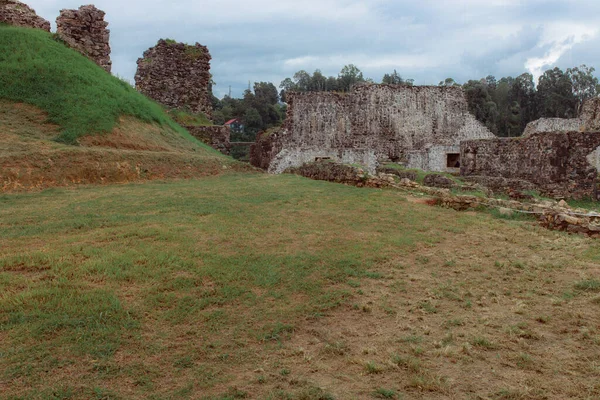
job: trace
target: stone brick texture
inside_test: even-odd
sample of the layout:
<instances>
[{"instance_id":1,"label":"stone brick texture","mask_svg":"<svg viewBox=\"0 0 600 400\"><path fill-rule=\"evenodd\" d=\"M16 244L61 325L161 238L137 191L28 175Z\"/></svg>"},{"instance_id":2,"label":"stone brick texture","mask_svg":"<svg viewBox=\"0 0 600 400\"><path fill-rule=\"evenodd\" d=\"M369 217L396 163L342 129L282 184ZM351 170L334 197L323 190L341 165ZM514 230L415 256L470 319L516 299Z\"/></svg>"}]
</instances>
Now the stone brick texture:
<instances>
[{"instance_id":1,"label":"stone brick texture","mask_svg":"<svg viewBox=\"0 0 600 400\"><path fill-rule=\"evenodd\" d=\"M249 158L250 160L250 164L264 170L268 170L273 157L279 153L282 149L283 141L278 138L279 132L263 132L258 135L255 143L250 148Z\"/></svg>"},{"instance_id":2,"label":"stone brick texture","mask_svg":"<svg viewBox=\"0 0 600 400\"><path fill-rule=\"evenodd\" d=\"M445 188L449 189L457 186L455 182L451 179L443 175L437 174L430 174L424 177L423 185L430 187Z\"/></svg>"},{"instance_id":3,"label":"stone brick texture","mask_svg":"<svg viewBox=\"0 0 600 400\"><path fill-rule=\"evenodd\" d=\"M70 47L78 51L93 61L108 72L111 73L112 62L110 57L111 51L109 40L111 31L107 29L108 23L104 20L105 12L96 8L94 5L84 5L77 10L65 9L61 10L59 15L56 20L57 26L57 33L62 40Z\"/></svg>"},{"instance_id":4,"label":"stone brick texture","mask_svg":"<svg viewBox=\"0 0 600 400\"><path fill-rule=\"evenodd\" d=\"M185 126L191 135L206 144L226 155L230 154L231 147L230 136L230 128L225 126Z\"/></svg>"},{"instance_id":5,"label":"stone brick texture","mask_svg":"<svg viewBox=\"0 0 600 400\"><path fill-rule=\"evenodd\" d=\"M207 117L212 118L210 64L211 56L207 47L197 43L194 46L161 39L156 46L147 50L137 62L137 72L135 77L136 87L140 92L171 109L179 109L195 113L204 113Z\"/></svg>"},{"instance_id":6,"label":"stone brick texture","mask_svg":"<svg viewBox=\"0 0 600 400\"><path fill-rule=\"evenodd\" d=\"M69 46L89 58L105 70L110 73L112 67L110 42L110 30L107 29L108 23L104 20L105 12L96 8L94 5L84 5L77 10L65 9L61 10L59 15L56 20L57 26L57 33L62 40Z\"/></svg>"},{"instance_id":7,"label":"stone brick texture","mask_svg":"<svg viewBox=\"0 0 600 400\"><path fill-rule=\"evenodd\" d=\"M536 133L526 137L519 138L464 141L461 145L461 175L468 177L490 177L489 181L480 178L479 183L494 187L494 181L499 178L505 183L523 181L530 183L544 194L552 197L581 198L594 196L600 162L600 132L576 132L560 133L551 132L547 133Z\"/></svg>"},{"instance_id":8,"label":"stone brick texture","mask_svg":"<svg viewBox=\"0 0 600 400\"><path fill-rule=\"evenodd\" d=\"M445 87L412 87L396 85L358 85L349 93L316 92L304 93L289 93L287 115L282 129L275 134L259 138L251 158L253 165L263 167L268 166L269 172L280 173L290 167L296 167L319 158L331 157L334 161L364 165L373 173L379 162L392 160L403 163L409 167L424 167L428 169L442 171L446 168L444 158L447 151L452 150L458 153L460 140L496 137L469 113L467 101L461 88ZM268 139L274 143L268 144L264 141Z\"/></svg>"},{"instance_id":9,"label":"stone brick texture","mask_svg":"<svg viewBox=\"0 0 600 400\"><path fill-rule=\"evenodd\" d=\"M51 27L50 22L38 16L32 8L22 2L14 0L0 0L0 23L4 23L15 26L35 28L44 30L50 32Z\"/></svg>"}]
</instances>

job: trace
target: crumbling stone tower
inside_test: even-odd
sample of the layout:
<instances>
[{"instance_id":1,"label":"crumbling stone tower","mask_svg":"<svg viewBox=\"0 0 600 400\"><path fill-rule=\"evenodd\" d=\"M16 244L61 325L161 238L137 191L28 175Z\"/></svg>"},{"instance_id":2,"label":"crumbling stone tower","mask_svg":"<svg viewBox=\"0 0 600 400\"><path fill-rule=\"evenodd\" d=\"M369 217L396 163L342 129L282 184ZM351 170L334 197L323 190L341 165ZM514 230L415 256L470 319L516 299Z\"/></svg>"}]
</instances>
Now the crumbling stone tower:
<instances>
[{"instance_id":1,"label":"crumbling stone tower","mask_svg":"<svg viewBox=\"0 0 600 400\"><path fill-rule=\"evenodd\" d=\"M0 23L4 23L15 26L35 28L42 29L50 33L50 22L38 16L32 8L22 2L14 0L0 0Z\"/></svg>"},{"instance_id":2,"label":"crumbling stone tower","mask_svg":"<svg viewBox=\"0 0 600 400\"><path fill-rule=\"evenodd\" d=\"M107 28L108 22L104 21L105 12L98 9L93 5L85 5L76 10L72 10L62 9L56 21L57 25L57 34L72 48L78 51L92 60L97 64L108 72L111 73L112 62L110 58L111 49L109 44L110 32Z\"/></svg>"},{"instance_id":3,"label":"crumbling stone tower","mask_svg":"<svg viewBox=\"0 0 600 400\"><path fill-rule=\"evenodd\" d=\"M138 69L135 77L136 87L140 92L169 108L189 110L193 113L202 112L210 118L212 116L210 63L211 57L208 48L199 44L189 45L161 39L156 46L144 52L143 57L137 60Z\"/></svg>"}]
</instances>

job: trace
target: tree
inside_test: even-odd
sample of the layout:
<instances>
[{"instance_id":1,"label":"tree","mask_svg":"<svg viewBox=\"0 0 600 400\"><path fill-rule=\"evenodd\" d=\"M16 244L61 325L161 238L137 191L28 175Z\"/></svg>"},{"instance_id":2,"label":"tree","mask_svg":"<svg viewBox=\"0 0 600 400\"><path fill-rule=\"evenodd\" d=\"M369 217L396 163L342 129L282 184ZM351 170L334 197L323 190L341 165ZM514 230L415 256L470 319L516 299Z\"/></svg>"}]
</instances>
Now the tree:
<instances>
[{"instance_id":1,"label":"tree","mask_svg":"<svg viewBox=\"0 0 600 400\"><path fill-rule=\"evenodd\" d=\"M498 112L497 131L497 135L502 137L511 136L515 136L514 132L518 130L513 127L514 118L512 108L515 103L509 98L515 78L510 77L505 77L496 82L495 89L490 94L497 107ZM518 127L520 127L520 118L518 122Z\"/></svg>"},{"instance_id":2,"label":"tree","mask_svg":"<svg viewBox=\"0 0 600 400\"><path fill-rule=\"evenodd\" d=\"M593 74L596 70L592 67L588 67L584 64L579 67L571 68L567 69L566 73L571 81L573 93L577 101L576 108L576 113L578 116L585 101L598 95L598 87L599 83L598 78L594 77Z\"/></svg>"},{"instance_id":3,"label":"tree","mask_svg":"<svg viewBox=\"0 0 600 400\"><path fill-rule=\"evenodd\" d=\"M350 64L343 67L338 76L338 89L345 92L350 91L351 87L356 84L361 82L365 82L362 72L354 64Z\"/></svg>"},{"instance_id":4,"label":"tree","mask_svg":"<svg viewBox=\"0 0 600 400\"><path fill-rule=\"evenodd\" d=\"M259 82L254 84L255 104L263 104L274 105L278 103L279 99L276 87L272 83L268 82Z\"/></svg>"},{"instance_id":5,"label":"tree","mask_svg":"<svg viewBox=\"0 0 600 400\"><path fill-rule=\"evenodd\" d=\"M310 90L313 91L324 91L326 90L327 82L327 77L326 77L322 74L320 70L316 69L318 70L315 70L311 79Z\"/></svg>"},{"instance_id":6,"label":"tree","mask_svg":"<svg viewBox=\"0 0 600 400\"><path fill-rule=\"evenodd\" d=\"M310 91L311 85L311 75L302 69L301 71L299 71L294 74L295 88L298 92L299 91L305 92Z\"/></svg>"},{"instance_id":7,"label":"tree","mask_svg":"<svg viewBox=\"0 0 600 400\"><path fill-rule=\"evenodd\" d=\"M286 102L286 93L292 91L296 91L296 84L292 79L288 77L283 80L278 88L282 89L280 93L280 97L282 102Z\"/></svg>"},{"instance_id":8,"label":"tree","mask_svg":"<svg viewBox=\"0 0 600 400\"><path fill-rule=\"evenodd\" d=\"M570 77L559 68L555 67L556 68L548 70L540 77L537 89L537 101L539 108L539 116L549 118L571 118L577 116L577 100L573 92L573 85Z\"/></svg>"},{"instance_id":9,"label":"tree","mask_svg":"<svg viewBox=\"0 0 600 400\"><path fill-rule=\"evenodd\" d=\"M392 74L385 74L382 80L383 85L384 84L389 84L400 85L405 83L404 79L398 74L396 70L394 70Z\"/></svg>"},{"instance_id":10,"label":"tree","mask_svg":"<svg viewBox=\"0 0 600 400\"><path fill-rule=\"evenodd\" d=\"M471 113L480 121L486 125L493 133L497 134L498 131L497 124L499 117L497 106L489 92L489 88L487 84L486 80L475 81L474 79L466 83L463 87Z\"/></svg>"},{"instance_id":11,"label":"tree","mask_svg":"<svg viewBox=\"0 0 600 400\"><path fill-rule=\"evenodd\" d=\"M452 78L447 78L443 81L440 81L438 85L439 86L444 86L448 87L457 86L461 86Z\"/></svg>"},{"instance_id":12,"label":"tree","mask_svg":"<svg viewBox=\"0 0 600 400\"><path fill-rule=\"evenodd\" d=\"M518 105L519 117L520 124L519 131L520 131L519 135L523 132L528 123L538 118L538 107L536 94L536 90L532 74L528 73L524 73L515 78L512 84L510 93L508 99L511 105L511 113L515 113L515 101ZM516 136L511 129L510 136Z\"/></svg>"}]
</instances>

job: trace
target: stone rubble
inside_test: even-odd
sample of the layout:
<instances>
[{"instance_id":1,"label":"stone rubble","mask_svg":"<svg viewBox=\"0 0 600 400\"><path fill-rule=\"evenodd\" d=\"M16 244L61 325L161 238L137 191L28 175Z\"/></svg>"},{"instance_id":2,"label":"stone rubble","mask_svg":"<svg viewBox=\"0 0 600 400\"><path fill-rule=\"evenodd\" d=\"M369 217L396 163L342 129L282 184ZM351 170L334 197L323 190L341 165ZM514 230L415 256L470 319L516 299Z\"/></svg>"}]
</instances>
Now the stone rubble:
<instances>
[{"instance_id":1,"label":"stone rubble","mask_svg":"<svg viewBox=\"0 0 600 400\"><path fill-rule=\"evenodd\" d=\"M533 200L533 202L523 202L515 200L507 200L481 196L455 194L449 189L424 186L408 178L399 178L396 174L380 172L375 175L370 175L361 168L324 160L311 163L306 163L299 167L291 168L286 172L300 175L311 179L335 182L359 187L382 188L390 188L413 191L433 197L434 204L459 211L463 211L481 208L481 207L498 209L501 215L509 216L518 213L525 213L537 216L542 226L549 229L565 231L571 233L584 234L594 238L600 238L600 213L591 212L583 209L573 209L563 200L559 202ZM482 188L477 186L467 187L480 191Z\"/></svg>"}]
</instances>

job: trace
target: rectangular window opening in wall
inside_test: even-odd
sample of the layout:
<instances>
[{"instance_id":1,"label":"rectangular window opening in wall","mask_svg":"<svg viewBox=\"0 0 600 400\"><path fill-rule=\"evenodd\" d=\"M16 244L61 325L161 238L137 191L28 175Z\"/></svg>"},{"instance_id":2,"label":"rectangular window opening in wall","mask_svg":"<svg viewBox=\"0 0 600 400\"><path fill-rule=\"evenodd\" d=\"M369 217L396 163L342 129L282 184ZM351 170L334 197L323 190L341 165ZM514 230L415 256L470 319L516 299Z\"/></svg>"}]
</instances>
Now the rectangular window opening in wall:
<instances>
[{"instance_id":1,"label":"rectangular window opening in wall","mask_svg":"<svg viewBox=\"0 0 600 400\"><path fill-rule=\"evenodd\" d=\"M448 153L447 156L447 168L460 168L460 154L458 153Z\"/></svg>"}]
</instances>

